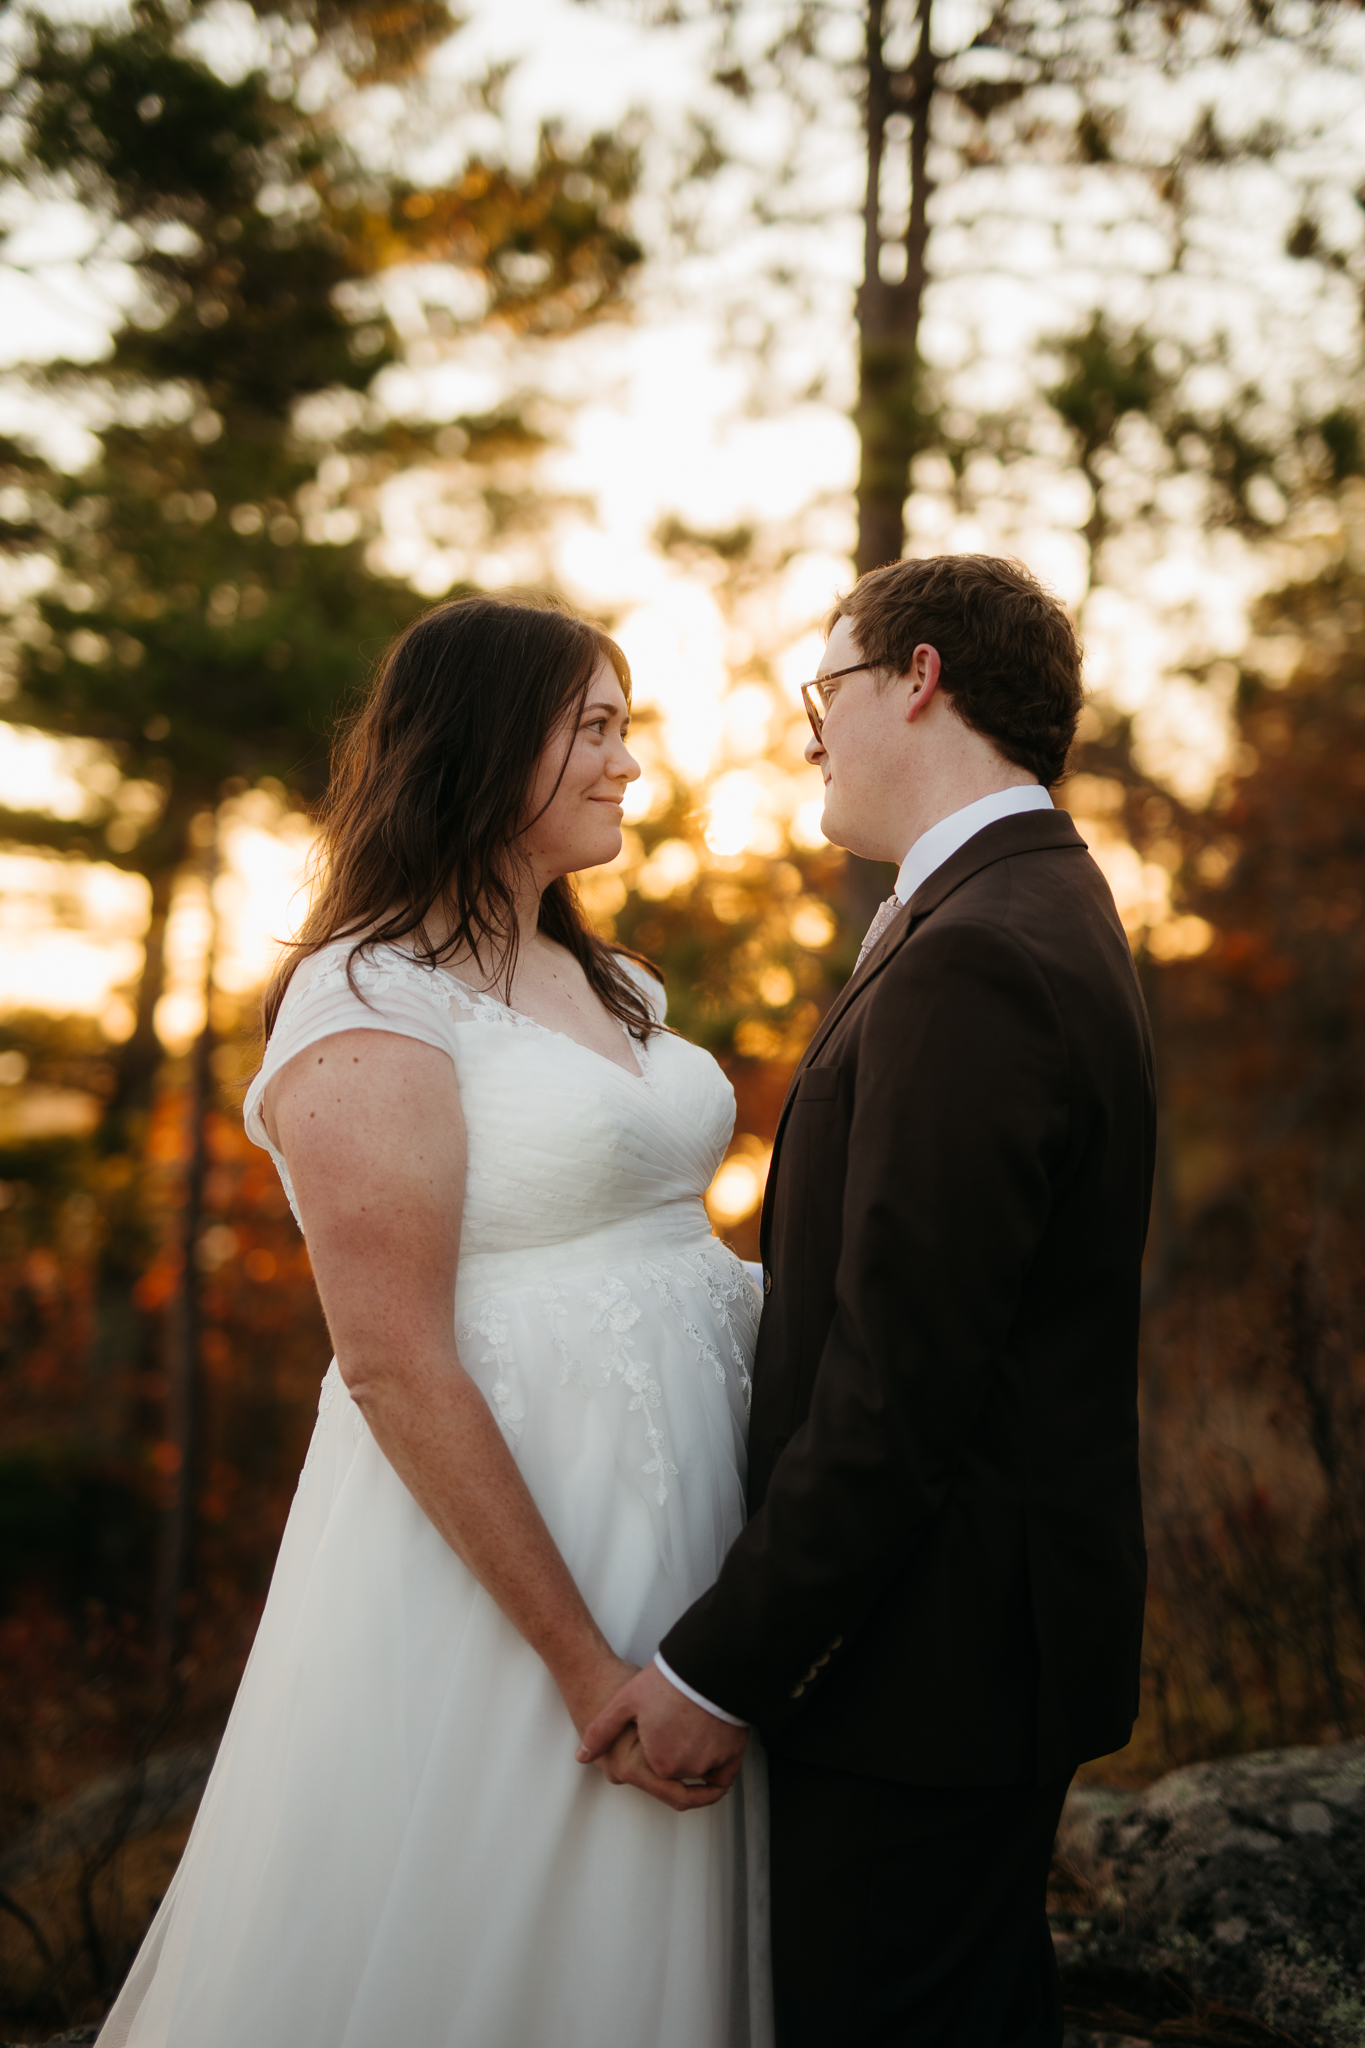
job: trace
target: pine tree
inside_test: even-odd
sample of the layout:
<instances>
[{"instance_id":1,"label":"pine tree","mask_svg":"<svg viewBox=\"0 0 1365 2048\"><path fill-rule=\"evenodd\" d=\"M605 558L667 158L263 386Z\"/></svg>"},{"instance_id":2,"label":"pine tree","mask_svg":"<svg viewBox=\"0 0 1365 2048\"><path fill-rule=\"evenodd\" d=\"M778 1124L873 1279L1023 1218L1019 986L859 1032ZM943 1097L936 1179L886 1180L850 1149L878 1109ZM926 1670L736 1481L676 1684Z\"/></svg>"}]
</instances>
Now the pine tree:
<instances>
[{"instance_id":1,"label":"pine tree","mask_svg":"<svg viewBox=\"0 0 1365 2048\"><path fill-rule=\"evenodd\" d=\"M38 810L0 812L0 838L112 863L147 879L151 910L133 1034L116 1051L108 1108L84 1168L99 1197L83 1389L65 1421L86 1459L113 1459L120 1483L156 1492L163 1510L157 1595L162 1677L176 1654L207 1496L205 1226L213 1212L214 1067L207 1023L185 1074L164 1075L156 1023L167 916L178 880L210 855L220 801L266 778L304 806L324 787L331 731L377 655L424 601L386 550L381 507L386 484L418 465L431 469L447 522L497 535L539 515L528 472L545 433L524 406L451 421L397 415L382 402L382 374L405 359L385 281L406 272L406 325L430 357L477 334L552 339L616 311L641 253L626 222L637 169L630 142L601 136L572 151L548 128L523 169L472 152L438 185L368 161L348 140L348 117L372 87L400 85L415 119L423 103L422 60L458 25L439 0L305 0L258 10L259 47L247 68L210 61L213 7L136 0L128 15L91 28L34 10L14 30L0 104L12 218L45 194L77 200L136 283L101 362L34 365L29 384L95 427L96 458L75 475L45 459L40 434L0 446L0 543L32 594L7 622L8 716L18 724L99 743L111 763L98 816L67 824ZM497 110L497 78L482 81L483 114Z\"/></svg>"},{"instance_id":2,"label":"pine tree","mask_svg":"<svg viewBox=\"0 0 1365 2048\"><path fill-rule=\"evenodd\" d=\"M131 265L141 294L99 365L49 364L36 382L74 407L104 412L96 462L70 477L14 443L0 451L0 538L11 553L46 556L53 580L11 623L14 722L103 742L121 775L95 828L32 814L0 814L0 835L110 860L147 878L153 906L134 1034L122 1050L113 1115L144 1106L158 1055L153 1018L161 987L161 937L176 875L194 852L194 821L230 789L270 775L303 800L319 793L336 712L420 599L376 560L377 502L385 480L418 460L443 468L448 488L509 520L519 511L501 473L510 450L534 450L537 432L517 414L424 425L387 418L371 392L401 347L377 286L396 265L456 266L463 309L443 322L448 340L487 327L515 335L566 332L614 308L640 252L624 221L635 172L631 148L606 137L569 153L548 130L524 173L472 156L445 188L424 189L361 162L344 140L337 106L375 82L414 82L422 56L455 25L437 2L397 9L306 0L271 21L278 40L242 78L223 76L196 49L191 33L205 11L140 0L125 24L85 30L31 13L4 96L11 180L31 193L58 190L81 200ZM343 81L319 107L316 78L328 69Z\"/></svg>"}]
</instances>

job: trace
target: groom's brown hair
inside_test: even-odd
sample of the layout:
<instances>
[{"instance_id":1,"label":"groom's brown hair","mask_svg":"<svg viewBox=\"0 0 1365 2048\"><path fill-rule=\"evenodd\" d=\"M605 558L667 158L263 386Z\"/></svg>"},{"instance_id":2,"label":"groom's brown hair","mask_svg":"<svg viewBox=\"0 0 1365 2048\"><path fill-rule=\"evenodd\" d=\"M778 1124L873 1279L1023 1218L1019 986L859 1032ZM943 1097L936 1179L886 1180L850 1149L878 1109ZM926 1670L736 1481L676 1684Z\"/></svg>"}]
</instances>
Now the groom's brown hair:
<instances>
[{"instance_id":1,"label":"groom's brown hair","mask_svg":"<svg viewBox=\"0 0 1365 2048\"><path fill-rule=\"evenodd\" d=\"M827 633L841 615L850 619L863 657L872 665L903 675L909 670L915 646L934 646L941 660L941 684L963 722L990 739L1006 759L1034 774L1046 788L1062 777L1083 699L1082 648L1064 607L1019 561L983 555L950 555L895 563L865 574L828 616Z\"/></svg>"}]
</instances>

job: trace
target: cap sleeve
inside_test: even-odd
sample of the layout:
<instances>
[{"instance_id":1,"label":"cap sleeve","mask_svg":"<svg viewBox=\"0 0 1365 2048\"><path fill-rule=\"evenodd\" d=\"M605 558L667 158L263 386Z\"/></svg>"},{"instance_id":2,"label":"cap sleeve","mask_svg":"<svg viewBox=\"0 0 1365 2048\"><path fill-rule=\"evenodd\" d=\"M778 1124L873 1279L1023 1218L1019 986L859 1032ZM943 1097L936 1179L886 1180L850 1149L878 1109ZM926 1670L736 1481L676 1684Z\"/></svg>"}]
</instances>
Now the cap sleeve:
<instances>
[{"instance_id":1,"label":"cap sleeve","mask_svg":"<svg viewBox=\"0 0 1365 2048\"><path fill-rule=\"evenodd\" d=\"M379 946L357 958L348 977L347 964L353 941L345 939L303 962L292 977L259 1068L246 1093L243 1110L246 1133L251 1142L271 1153L297 1218L292 1188L284 1159L269 1137L262 1116L264 1097L272 1079L299 1053L325 1037L357 1029L372 1029L414 1038L456 1058L451 1000L456 991L450 977L428 968L394 946Z\"/></svg>"}]
</instances>

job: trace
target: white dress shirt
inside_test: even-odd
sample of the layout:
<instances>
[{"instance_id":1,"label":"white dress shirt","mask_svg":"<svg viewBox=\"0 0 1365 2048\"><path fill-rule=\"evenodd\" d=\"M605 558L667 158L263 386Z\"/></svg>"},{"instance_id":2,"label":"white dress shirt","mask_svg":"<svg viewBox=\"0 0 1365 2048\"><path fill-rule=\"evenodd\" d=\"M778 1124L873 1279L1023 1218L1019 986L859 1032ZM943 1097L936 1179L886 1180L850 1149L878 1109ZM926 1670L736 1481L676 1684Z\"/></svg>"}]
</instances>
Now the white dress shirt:
<instances>
[{"instance_id":1,"label":"white dress shirt","mask_svg":"<svg viewBox=\"0 0 1365 2048\"><path fill-rule=\"evenodd\" d=\"M1054 807L1048 790L1036 783L1009 787L980 799L946 816L919 836L903 859L893 891L902 904L907 903L924 882L962 846L987 826L1012 815ZM716 1718L735 1726L748 1725L699 1694L672 1669L658 1652L653 1661L661 1673L678 1691Z\"/></svg>"},{"instance_id":2,"label":"white dress shirt","mask_svg":"<svg viewBox=\"0 0 1365 2048\"><path fill-rule=\"evenodd\" d=\"M901 863L894 892L902 903L907 903L924 882L957 850L987 826L1009 816L1054 807L1049 792L1036 782L998 791L954 811L927 830L914 842Z\"/></svg>"}]
</instances>

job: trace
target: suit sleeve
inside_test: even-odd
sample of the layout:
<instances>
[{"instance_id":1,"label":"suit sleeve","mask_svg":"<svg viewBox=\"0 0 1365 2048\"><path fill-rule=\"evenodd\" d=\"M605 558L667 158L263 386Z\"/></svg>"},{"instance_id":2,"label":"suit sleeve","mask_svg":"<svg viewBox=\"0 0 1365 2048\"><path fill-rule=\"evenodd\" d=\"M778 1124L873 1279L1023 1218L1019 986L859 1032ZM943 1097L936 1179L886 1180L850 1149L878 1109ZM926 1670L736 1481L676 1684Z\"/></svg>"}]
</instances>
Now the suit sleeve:
<instances>
[{"instance_id":1,"label":"suit sleeve","mask_svg":"<svg viewBox=\"0 0 1365 2048\"><path fill-rule=\"evenodd\" d=\"M743 1719L775 1732L799 1714L802 1697L860 1629L892 1582L913 1565L913 1552L949 1493L1013 1321L1023 1279L1049 1217L1053 1177L1068 1139L1068 1059L1060 1017L1044 978L1024 947L996 926L955 920L901 948L868 993L859 1026L833 1321L819 1361L809 1413L776 1464L765 1501L733 1545L716 1582L663 1639L662 1654L689 1685Z\"/></svg>"}]
</instances>

